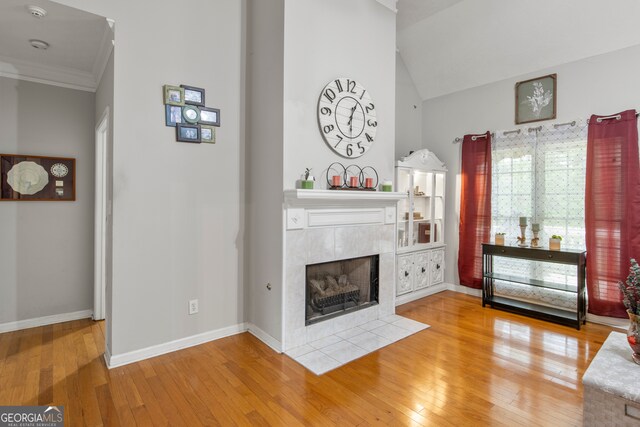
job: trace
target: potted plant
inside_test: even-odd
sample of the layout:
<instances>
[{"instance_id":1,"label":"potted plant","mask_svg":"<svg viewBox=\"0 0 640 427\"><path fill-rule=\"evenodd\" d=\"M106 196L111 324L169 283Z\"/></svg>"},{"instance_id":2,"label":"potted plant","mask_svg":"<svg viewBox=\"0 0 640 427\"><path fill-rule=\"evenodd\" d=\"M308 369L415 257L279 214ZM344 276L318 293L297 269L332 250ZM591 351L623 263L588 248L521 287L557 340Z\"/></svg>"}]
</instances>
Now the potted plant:
<instances>
[{"instance_id":1,"label":"potted plant","mask_svg":"<svg viewBox=\"0 0 640 427\"><path fill-rule=\"evenodd\" d=\"M505 233L503 232L498 232L496 233L495 234L495 245L504 245L505 243Z\"/></svg>"},{"instance_id":2,"label":"potted plant","mask_svg":"<svg viewBox=\"0 0 640 427\"><path fill-rule=\"evenodd\" d=\"M640 364L640 267L634 258L629 261L631 262L630 272L625 283L619 282L618 284L623 296L623 303L627 310L628 315L630 319L630 326L627 332L627 340L633 352L633 359L635 363Z\"/></svg>"},{"instance_id":3,"label":"potted plant","mask_svg":"<svg viewBox=\"0 0 640 427\"><path fill-rule=\"evenodd\" d=\"M313 189L314 187L314 183L315 179L311 174L311 168L306 168L305 170L304 177L301 181L301 188L304 189Z\"/></svg>"},{"instance_id":4,"label":"potted plant","mask_svg":"<svg viewBox=\"0 0 640 427\"><path fill-rule=\"evenodd\" d=\"M549 241L549 249L552 250L561 250L561 246L562 236L553 234L550 238Z\"/></svg>"}]
</instances>

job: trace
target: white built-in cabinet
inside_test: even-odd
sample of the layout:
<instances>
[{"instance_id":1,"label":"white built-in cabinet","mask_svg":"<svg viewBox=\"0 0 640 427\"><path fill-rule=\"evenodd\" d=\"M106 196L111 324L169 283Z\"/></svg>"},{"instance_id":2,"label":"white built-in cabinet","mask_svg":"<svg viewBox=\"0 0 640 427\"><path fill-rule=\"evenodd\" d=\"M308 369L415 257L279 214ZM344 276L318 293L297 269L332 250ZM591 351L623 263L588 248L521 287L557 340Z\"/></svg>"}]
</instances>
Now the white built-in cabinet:
<instances>
[{"instance_id":1,"label":"white built-in cabinet","mask_svg":"<svg viewBox=\"0 0 640 427\"><path fill-rule=\"evenodd\" d=\"M401 304L445 289L444 282L444 256L445 244L444 239L446 167L431 151L424 149L415 152L396 163L396 191L406 193L406 197L398 203L396 231L397 255L396 304Z\"/></svg>"}]
</instances>

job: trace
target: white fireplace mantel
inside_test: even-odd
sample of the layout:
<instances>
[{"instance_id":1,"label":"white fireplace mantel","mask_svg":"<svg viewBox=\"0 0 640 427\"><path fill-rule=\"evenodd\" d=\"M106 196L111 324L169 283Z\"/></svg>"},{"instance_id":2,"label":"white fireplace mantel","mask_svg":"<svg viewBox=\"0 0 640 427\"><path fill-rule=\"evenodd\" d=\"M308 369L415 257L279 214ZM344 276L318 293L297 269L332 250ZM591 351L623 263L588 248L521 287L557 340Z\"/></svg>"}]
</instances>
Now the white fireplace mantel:
<instances>
[{"instance_id":1,"label":"white fireplace mantel","mask_svg":"<svg viewBox=\"0 0 640 427\"><path fill-rule=\"evenodd\" d=\"M407 197L407 193L395 192L332 190L307 190L298 189L284 191L287 222L287 229L291 230L318 227L355 225L389 224L395 223L397 201Z\"/></svg>"}]
</instances>

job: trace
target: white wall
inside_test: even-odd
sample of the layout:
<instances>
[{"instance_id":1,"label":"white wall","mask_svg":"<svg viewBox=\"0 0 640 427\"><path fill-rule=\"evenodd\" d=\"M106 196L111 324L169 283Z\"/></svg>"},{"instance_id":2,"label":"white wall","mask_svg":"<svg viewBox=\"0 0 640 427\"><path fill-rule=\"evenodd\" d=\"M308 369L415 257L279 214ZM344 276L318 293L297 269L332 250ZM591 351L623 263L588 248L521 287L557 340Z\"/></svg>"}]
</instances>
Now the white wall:
<instances>
[{"instance_id":1,"label":"white wall","mask_svg":"<svg viewBox=\"0 0 640 427\"><path fill-rule=\"evenodd\" d=\"M106 172L107 177L106 188L106 197L108 201L113 201L113 172L112 168L113 156L113 122L114 74L114 56L112 51L96 91L95 100L95 120L96 126L98 126L108 108L107 152L107 163L108 169ZM106 329L105 336L107 347L111 349L112 339L112 269L113 264L112 251L112 241L113 235L112 220L108 220L106 228L105 257L106 264L105 279L106 284L105 295L105 321Z\"/></svg>"},{"instance_id":2,"label":"white wall","mask_svg":"<svg viewBox=\"0 0 640 427\"><path fill-rule=\"evenodd\" d=\"M400 54L396 54L396 101L395 124L395 161L407 155L412 151L418 151L422 146L422 101L408 70Z\"/></svg>"},{"instance_id":3,"label":"white wall","mask_svg":"<svg viewBox=\"0 0 640 427\"><path fill-rule=\"evenodd\" d=\"M282 205L283 195L281 186L283 171L283 79L284 0L247 0L247 78L246 93L247 119L246 170L247 179L246 204L246 220L247 226L245 234L247 241L245 264L246 268L246 289L249 300L248 319L250 323L278 341L282 339L282 245L283 238L282 219ZM271 291L267 287L267 282L272 285Z\"/></svg>"},{"instance_id":4,"label":"white wall","mask_svg":"<svg viewBox=\"0 0 640 427\"><path fill-rule=\"evenodd\" d=\"M370 0L287 0L285 5L284 60L284 189L292 189L306 167L311 167L320 187L327 188L324 173L329 165L335 161L362 166L371 166L377 169L381 179L393 177L395 125L395 13L377 2ZM324 141L319 130L317 118L317 105L320 92L328 82L339 77L348 77L357 80L369 91L376 106L378 123L376 139L371 149L358 159L345 159L334 153Z\"/></svg>"},{"instance_id":5,"label":"white wall","mask_svg":"<svg viewBox=\"0 0 640 427\"><path fill-rule=\"evenodd\" d=\"M114 119L113 237L112 338L111 355L117 355L205 332L234 326L244 322L243 297L239 259L242 249L240 218L241 189L240 178L244 172L244 160L240 154L240 126L242 62L241 2L234 0L191 0L180 2L179 8L172 2L109 0L60 0L61 3L116 20L117 35L114 56ZM205 88L207 105L221 109L221 127L217 129L216 145L179 143L175 141L175 129L164 125L163 84L186 84ZM198 297L200 311L198 315L188 316L188 300Z\"/></svg>"},{"instance_id":6,"label":"white wall","mask_svg":"<svg viewBox=\"0 0 640 427\"><path fill-rule=\"evenodd\" d=\"M557 123L563 123L578 118L587 118L592 114L609 114L633 108L640 109L640 80L637 75L640 68L640 45L554 67L487 85L428 100L423 103L423 147L431 149L449 168L446 209L447 215L447 226L445 237L447 243L446 258L446 282L459 284L457 272L459 201L460 144L451 144L454 139L468 133L515 129L514 120L515 111L514 88L516 82L552 73L557 73Z\"/></svg>"},{"instance_id":7,"label":"white wall","mask_svg":"<svg viewBox=\"0 0 640 427\"><path fill-rule=\"evenodd\" d=\"M94 93L87 92L0 77L0 127L2 134L0 141L0 154L26 154L76 158L76 202L0 202L0 324L52 315L62 314L91 309L93 305L93 272L94 118Z\"/></svg>"}]
</instances>

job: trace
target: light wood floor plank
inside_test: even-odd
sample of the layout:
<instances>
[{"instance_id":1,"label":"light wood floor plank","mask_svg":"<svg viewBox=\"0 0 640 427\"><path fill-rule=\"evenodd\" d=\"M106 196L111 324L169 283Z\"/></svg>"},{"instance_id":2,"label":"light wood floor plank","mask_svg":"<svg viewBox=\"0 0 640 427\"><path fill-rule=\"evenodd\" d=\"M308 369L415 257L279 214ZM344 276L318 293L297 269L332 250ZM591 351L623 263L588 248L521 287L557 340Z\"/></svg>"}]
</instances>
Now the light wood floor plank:
<instances>
[{"instance_id":1,"label":"light wood floor plank","mask_svg":"<svg viewBox=\"0 0 640 427\"><path fill-rule=\"evenodd\" d=\"M480 425L577 426L582 424L582 375L612 329L589 323L580 331L546 322L482 307L478 298L451 292L444 292L398 307L398 314L426 323L431 327L319 377L310 372L285 355L276 353L248 332L111 370L107 370L103 359L105 330L104 322L94 322L88 319L0 334L0 405L60 405L65 407L67 426L179 426L183 425L240 426L280 425L347 426L476 426Z\"/></svg>"}]
</instances>

